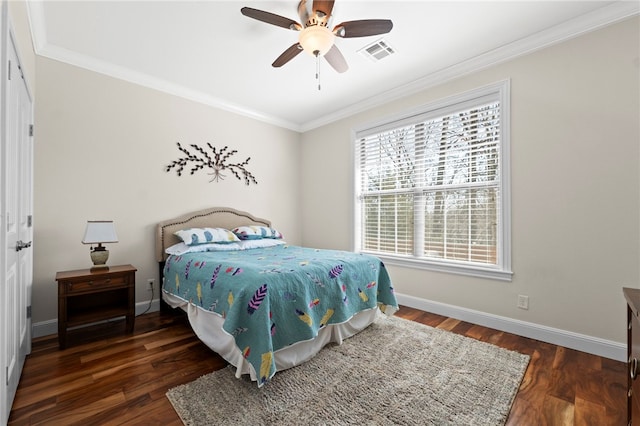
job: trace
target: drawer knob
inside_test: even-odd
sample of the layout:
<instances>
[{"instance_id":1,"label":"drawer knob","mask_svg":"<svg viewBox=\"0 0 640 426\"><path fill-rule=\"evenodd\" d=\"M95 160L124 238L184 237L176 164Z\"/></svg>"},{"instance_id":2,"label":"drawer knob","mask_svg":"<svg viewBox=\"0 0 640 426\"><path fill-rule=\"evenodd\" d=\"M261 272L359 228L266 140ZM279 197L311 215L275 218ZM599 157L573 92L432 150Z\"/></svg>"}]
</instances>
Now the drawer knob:
<instances>
[{"instance_id":1,"label":"drawer knob","mask_svg":"<svg viewBox=\"0 0 640 426\"><path fill-rule=\"evenodd\" d=\"M631 358L630 356L629 363L629 370L630 376L632 380L635 380L637 376L638 360L637 358Z\"/></svg>"}]
</instances>

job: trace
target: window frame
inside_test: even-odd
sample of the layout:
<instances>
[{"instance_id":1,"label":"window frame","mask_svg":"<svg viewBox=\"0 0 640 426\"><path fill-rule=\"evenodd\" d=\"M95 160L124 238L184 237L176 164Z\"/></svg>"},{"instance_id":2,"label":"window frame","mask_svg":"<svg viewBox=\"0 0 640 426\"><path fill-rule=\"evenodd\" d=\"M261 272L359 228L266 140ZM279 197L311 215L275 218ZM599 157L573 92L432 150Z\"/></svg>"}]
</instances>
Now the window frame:
<instances>
[{"instance_id":1,"label":"window frame","mask_svg":"<svg viewBox=\"0 0 640 426\"><path fill-rule=\"evenodd\" d=\"M352 247L354 251L375 255L387 264L391 265L507 281L511 281L513 273L511 269L511 196L510 173L510 80L504 80L476 89L424 104L416 108L356 127L352 129L352 160L353 168L352 197L353 203L352 226ZM365 136L400 127L426 117L458 112L470 106L477 105L484 98L493 98L500 103L500 116L499 173L500 183L499 188L501 201L499 212L500 225L497 230L498 234L496 244L497 263L493 265L474 264L452 260L418 257L414 255L401 255L365 250L360 247L362 227L361 212L363 205L359 200L360 170L360 163L358 147L360 139Z\"/></svg>"}]
</instances>

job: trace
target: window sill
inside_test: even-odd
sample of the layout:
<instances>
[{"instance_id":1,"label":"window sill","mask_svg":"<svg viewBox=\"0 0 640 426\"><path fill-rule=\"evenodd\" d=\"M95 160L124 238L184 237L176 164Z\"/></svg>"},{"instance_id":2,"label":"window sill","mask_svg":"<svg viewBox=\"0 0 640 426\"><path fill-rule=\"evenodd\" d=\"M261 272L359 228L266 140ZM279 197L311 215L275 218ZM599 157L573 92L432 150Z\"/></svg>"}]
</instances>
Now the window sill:
<instances>
[{"instance_id":1,"label":"window sill","mask_svg":"<svg viewBox=\"0 0 640 426\"><path fill-rule=\"evenodd\" d=\"M511 282L512 278L513 272L489 267L482 267L465 264L439 263L441 262L414 259L405 257L387 255L376 252L363 251L363 253L369 254L378 257L387 265L391 265L440 272L476 277L481 278L498 280Z\"/></svg>"}]
</instances>

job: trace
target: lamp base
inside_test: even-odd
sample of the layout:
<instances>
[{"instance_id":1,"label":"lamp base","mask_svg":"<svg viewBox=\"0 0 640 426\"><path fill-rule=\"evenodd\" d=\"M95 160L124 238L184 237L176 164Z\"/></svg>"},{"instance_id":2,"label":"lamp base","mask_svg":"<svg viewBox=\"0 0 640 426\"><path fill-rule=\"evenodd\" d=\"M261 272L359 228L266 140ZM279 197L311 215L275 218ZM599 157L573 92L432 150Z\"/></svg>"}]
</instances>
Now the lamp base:
<instances>
[{"instance_id":1,"label":"lamp base","mask_svg":"<svg viewBox=\"0 0 640 426\"><path fill-rule=\"evenodd\" d=\"M90 256L94 265L91 269L108 268L106 262L109 257L109 251L105 249L101 250L96 249L90 252Z\"/></svg>"}]
</instances>

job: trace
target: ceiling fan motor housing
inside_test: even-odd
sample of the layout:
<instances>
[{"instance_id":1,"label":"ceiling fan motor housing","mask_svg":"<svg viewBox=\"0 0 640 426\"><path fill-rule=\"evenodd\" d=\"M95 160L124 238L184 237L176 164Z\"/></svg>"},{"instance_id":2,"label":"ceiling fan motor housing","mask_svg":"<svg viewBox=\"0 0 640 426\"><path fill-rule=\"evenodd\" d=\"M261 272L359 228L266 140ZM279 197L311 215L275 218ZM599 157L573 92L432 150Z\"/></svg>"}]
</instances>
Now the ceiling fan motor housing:
<instances>
[{"instance_id":1,"label":"ceiling fan motor housing","mask_svg":"<svg viewBox=\"0 0 640 426\"><path fill-rule=\"evenodd\" d=\"M331 17L331 10L324 11L317 8L314 11L313 8L314 2L308 2L305 0L301 0L298 6L298 12L300 19L300 21L305 23L305 27L317 26L328 27L329 21Z\"/></svg>"}]
</instances>

